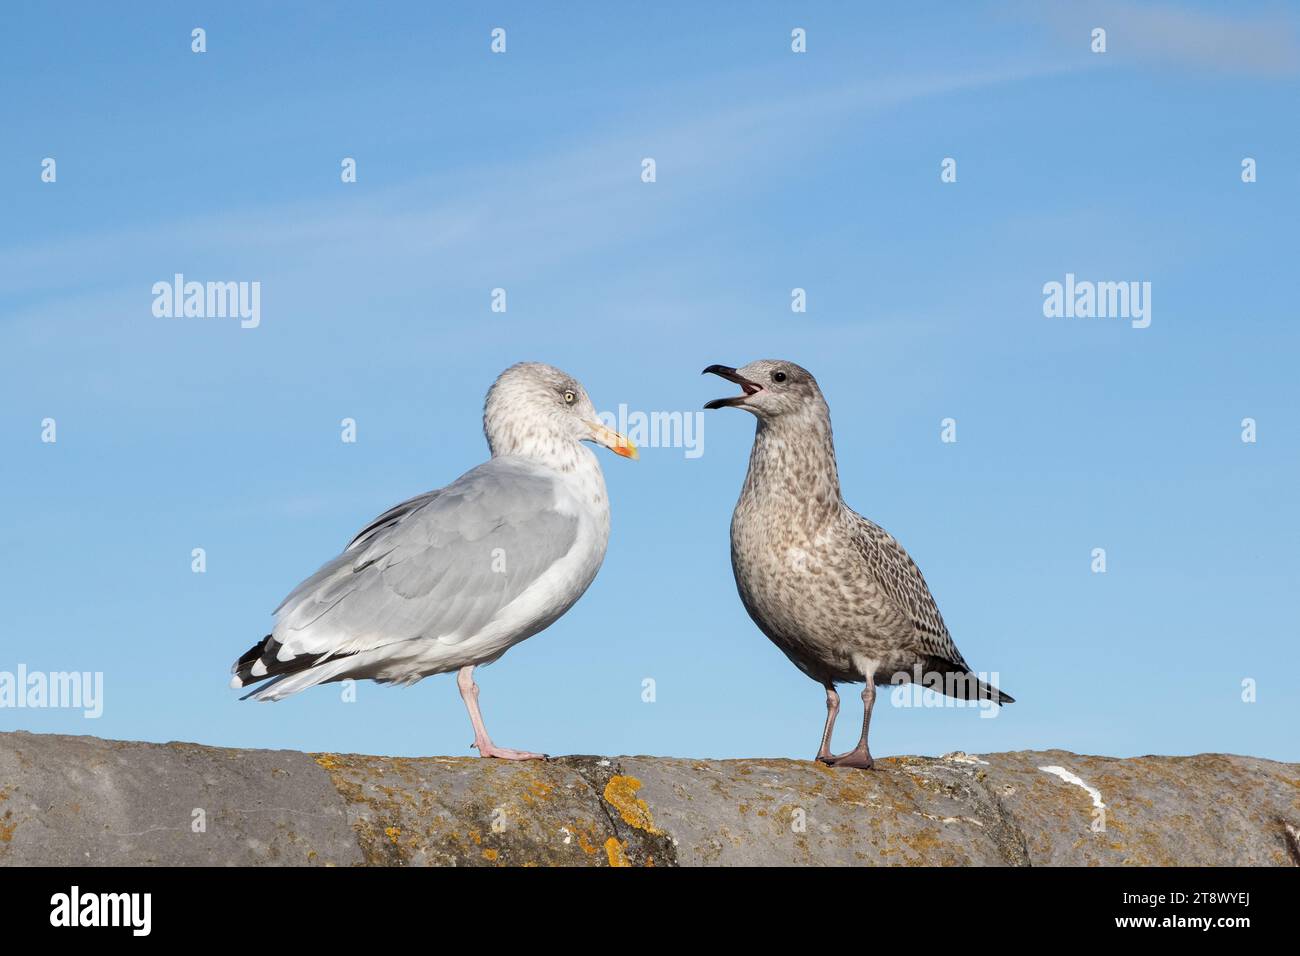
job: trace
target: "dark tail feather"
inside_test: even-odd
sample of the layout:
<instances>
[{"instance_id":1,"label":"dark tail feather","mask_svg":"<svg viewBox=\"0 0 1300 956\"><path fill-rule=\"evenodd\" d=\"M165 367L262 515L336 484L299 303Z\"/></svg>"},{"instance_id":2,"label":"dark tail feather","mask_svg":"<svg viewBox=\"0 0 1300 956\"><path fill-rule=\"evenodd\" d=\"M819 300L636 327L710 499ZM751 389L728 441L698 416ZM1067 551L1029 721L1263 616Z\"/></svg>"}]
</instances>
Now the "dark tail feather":
<instances>
[{"instance_id":1,"label":"dark tail feather","mask_svg":"<svg viewBox=\"0 0 1300 956\"><path fill-rule=\"evenodd\" d=\"M1002 705L1016 702L1013 697L981 679L965 667L940 658L930 658L926 668L927 675L932 674L943 675L943 685L932 688L957 699L970 700L989 700Z\"/></svg>"},{"instance_id":2,"label":"dark tail feather","mask_svg":"<svg viewBox=\"0 0 1300 956\"><path fill-rule=\"evenodd\" d=\"M979 699L986 699L991 700L1000 705L1003 705L1016 702L1014 698L997 688L983 681L976 678L979 694Z\"/></svg>"},{"instance_id":3,"label":"dark tail feather","mask_svg":"<svg viewBox=\"0 0 1300 956\"><path fill-rule=\"evenodd\" d=\"M268 634L239 658L232 667L231 687L236 689L267 681L268 683L240 699L246 699L254 693L260 693L269 686L287 677L309 670L326 659L330 655L320 654L301 654L287 660L279 660L277 656L283 644ZM335 657L350 657L354 651Z\"/></svg>"},{"instance_id":4,"label":"dark tail feather","mask_svg":"<svg viewBox=\"0 0 1300 956\"><path fill-rule=\"evenodd\" d=\"M277 660L277 654L282 645L268 634L239 658L232 667L232 676L231 687L238 688L248 686L277 676L282 677L312 666L321 658L316 655L301 655L286 661Z\"/></svg>"},{"instance_id":5,"label":"dark tail feather","mask_svg":"<svg viewBox=\"0 0 1300 956\"><path fill-rule=\"evenodd\" d=\"M275 661L275 655L280 645L269 633L240 657L231 668L232 677L231 686L236 688L243 687L261 680L270 675L270 668ZM260 663L269 673L254 676L251 670Z\"/></svg>"}]
</instances>

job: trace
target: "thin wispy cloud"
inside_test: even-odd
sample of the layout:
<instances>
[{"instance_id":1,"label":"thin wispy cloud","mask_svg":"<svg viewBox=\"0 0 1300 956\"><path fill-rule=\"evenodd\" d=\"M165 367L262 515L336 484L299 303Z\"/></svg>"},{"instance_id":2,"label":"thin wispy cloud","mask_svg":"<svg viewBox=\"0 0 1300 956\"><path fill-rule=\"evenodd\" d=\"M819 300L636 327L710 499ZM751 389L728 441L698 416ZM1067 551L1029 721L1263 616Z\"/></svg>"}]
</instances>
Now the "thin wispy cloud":
<instances>
[{"instance_id":1,"label":"thin wispy cloud","mask_svg":"<svg viewBox=\"0 0 1300 956\"><path fill-rule=\"evenodd\" d=\"M1035 62L972 72L902 76L871 83L773 97L756 94L748 104L652 130L626 129L605 133L574 149L437 176L417 177L359 198L297 200L242 212L203 215L41 243L9 246L0 257L0 281L12 295L55 293L62 299L107 275L155 279L159 262L183 264L207 253L273 262L278 275L319 274L323 265L338 259L353 266L370 260L386 269L418 268L423 279L499 276L504 267L513 278L528 278L595 250L605 251L690 226L693 216L722 195L753 186L754 177L777 173L793 159L827 144L838 123L934 97L984 90L1064 72L1069 67ZM663 195L652 207L645 202L636 176L648 143L664 174ZM10 313L14 321L46 313L54 303L45 300Z\"/></svg>"},{"instance_id":2,"label":"thin wispy cloud","mask_svg":"<svg viewBox=\"0 0 1300 956\"><path fill-rule=\"evenodd\" d=\"M1140 62L1246 74L1271 75L1295 74L1300 67L1300 43L1293 9L1290 15L1281 10L1242 10L1240 6L1224 5L1211 10L1182 5L1134 3L1104 0L1084 5L1035 3L1018 6L1016 10L1048 20L1059 37L1067 37L1085 52L1090 31L1099 27L1107 30L1107 54L1131 64Z\"/></svg>"}]
</instances>

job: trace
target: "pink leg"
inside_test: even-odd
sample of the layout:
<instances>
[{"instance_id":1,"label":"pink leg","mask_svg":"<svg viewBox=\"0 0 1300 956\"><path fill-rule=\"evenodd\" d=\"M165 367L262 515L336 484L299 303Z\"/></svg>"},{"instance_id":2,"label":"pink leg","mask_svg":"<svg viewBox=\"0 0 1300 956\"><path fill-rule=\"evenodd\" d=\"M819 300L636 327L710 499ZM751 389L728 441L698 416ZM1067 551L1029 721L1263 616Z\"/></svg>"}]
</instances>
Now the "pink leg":
<instances>
[{"instance_id":1,"label":"pink leg","mask_svg":"<svg viewBox=\"0 0 1300 956\"><path fill-rule=\"evenodd\" d=\"M475 736L474 742L471 746L478 749L481 757L514 760L545 759L547 755L498 747L492 743L487 733L478 705L479 689L472 676L474 665L460 668L457 678L458 688L469 713Z\"/></svg>"},{"instance_id":2,"label":"pink leg","mask_svg":"<svg viewBox=\"0 0 1300 956\"><path fill-rule=\"evenodd\" d=\"M824 762L829 762L832 758L830 750L830 743L834 725L839 709L839 696L833 685L826 685L826 698L827 716L819 750L815 759Z\"/></svg>"}]
</instances>

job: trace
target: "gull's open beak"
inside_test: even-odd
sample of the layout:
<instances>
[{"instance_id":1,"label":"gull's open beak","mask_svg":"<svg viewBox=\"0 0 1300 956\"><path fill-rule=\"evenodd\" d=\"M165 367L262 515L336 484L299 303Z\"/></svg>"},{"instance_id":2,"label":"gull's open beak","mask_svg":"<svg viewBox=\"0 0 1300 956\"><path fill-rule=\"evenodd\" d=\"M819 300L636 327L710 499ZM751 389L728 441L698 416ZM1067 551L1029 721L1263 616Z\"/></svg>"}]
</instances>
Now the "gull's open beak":
<instances>
[{"instance_id":1,"label":"gull's open beak","mask_svg":"<svg viewBox=\"0 0 1300 956\"><path fill-rule=\"evenodd\" d=\"M639 457L637 447L625 436L607 427L599 422L587 422L593 441L608 448L616 454L636 461Z\"/></svg>"},{"instance_id":2,"label":"gull's open beak","mask_svg":"<svg viewBox=\"0 0 1300 956\"><path fill-rule=\"evenodd\" d=\"M761 386L749 380L738 374L735 368L714 364L704 369L702 374L714 374L741 386L743 394L732 397L712 400L704 405L704 409L713 409L744 404L745 399L761 390Z\"/></svg>"}]
</instances>

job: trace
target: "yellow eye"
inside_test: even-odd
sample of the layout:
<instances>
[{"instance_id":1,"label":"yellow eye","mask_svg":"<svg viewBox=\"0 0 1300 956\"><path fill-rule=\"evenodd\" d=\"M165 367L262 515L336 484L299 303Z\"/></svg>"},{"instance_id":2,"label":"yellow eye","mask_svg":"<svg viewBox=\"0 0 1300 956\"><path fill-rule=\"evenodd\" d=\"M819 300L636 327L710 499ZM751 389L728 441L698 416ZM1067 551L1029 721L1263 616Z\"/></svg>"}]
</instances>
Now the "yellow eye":
<instances>
[{"instance_id":1,"label":"yellow eye","mask_svg":"<svg viewBox=\"0 0 1300 956\"><path fill-rule=\"evenodd\" d=\"M576 394L572 391L566 391L564 394L564 399L567 404L572 405L576 400Z\"/></svg>"}]
</instances>

